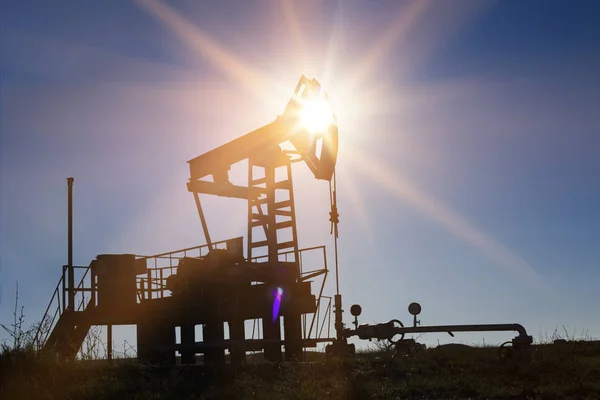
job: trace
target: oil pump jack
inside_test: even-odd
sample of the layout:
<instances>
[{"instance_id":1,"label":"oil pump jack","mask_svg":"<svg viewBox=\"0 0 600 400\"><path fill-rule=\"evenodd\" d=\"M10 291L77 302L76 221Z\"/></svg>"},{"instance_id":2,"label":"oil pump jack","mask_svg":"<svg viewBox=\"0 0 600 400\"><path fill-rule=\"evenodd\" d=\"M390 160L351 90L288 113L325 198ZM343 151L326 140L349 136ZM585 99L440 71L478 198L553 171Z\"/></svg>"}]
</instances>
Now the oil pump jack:
<instances>
[{"instance_id":1,"label":"oil pump jack","mask_svg":"<svg viewBox=\"0 0 600 400\"><path fill-rule=\"evenodd\" d=\"M299 269L300 254L298 244L292 177L292 163L304 161L316 179L330 182L332 205L330 216L337 236L338 218L335 195L335 168L338 151L338 130L336 117L329 104L327 94L316 79L309 79L302 75L284 112L271 123L234 140L189 161L190 169L190 180L187 188L193 194L208 246L212 247L210 234L201 204L199 194L207 194L243 199L248 202L247 260L264 257L266 262L252 264L251 268L256 271L265 270L267 278L262 279L274 287L273 303L278 303L280 296L291 304L300 299L290 287L290 283L297 284L304 282L321 272L301 276ZM298 358L302 347L300 335L300 312L294 316L284 315L285 342L284 346L291 359ZM248 187L236 186L229 181L228 172L232 165L244 160L248 160ZM263 317L262 324L265 340L279 340L279 324ZM265 347L265 358L270 359L279 359L280 344ZM336 326L341 326L341 297L338 289L335 299L335 316ZM281 261L281 254L290 254L293 261ZM290 143L294 149L283 150L284 143ZM212 175L212 182L206 179ZM315 311L308 307L307 312Z\"/></svg>"},{"instance_id":2,"label":"oil pump jack","mask_svg":"<svg viewBox=\"0 0 600 400\"><path fill-rule=\"evenodd\" d=\"M242 362L247 351L263 351L266 360L281 361L283 345L286 360L299 360L304 349L332 339L321 337L324 321L319 331L319 312L325 279L328 273L325 246L306 249L299 249L292 177L292 163L303 162L317 179L329 182L332 196L331 220L337 231L337 210L335 204L335 168L338 151L338 133L336 117L329 105L327 94L317 81L302 76L283 113L272 122L189 161L190 177L186 188L193 194L206 241L205 245L149 256L129 254L101 254L87 266L74 266L72 262L71 198L73 179L69 179L69 265L63 266L63 273L40 326L49 326L48 332L38 330L35 341L39 346L73 358L77 354L91 325L107 325L110 358L112 326L117 325L136 325L138 358L145 361L172 364L178 351L183 363L194 363L198 354L202 354L204 363L216 365L225 363L225 350L229 351L232 363ZM199 195L209 195L241 199L247 202L247 233L245 251L243 236L215 243L211 236ZM233 184L228 177L232 165L247 161L248 175L247 185ZM303 269L302 255L311 250L323 251L323 268ZM336 327L341 326L341 297L338 290L335 300ZM312 293L311 284L316 277L323 280L318 296ZM247 331L247 321L252 321L252 336ZM78 285L75 279L76 271L82 275ZM331 297L326 311L331 313ZM196 327L201 327L201 334L197 334ZM175 337L179 329L180 341Z\"/></svg>"},{"instance_id":3,"label":"oil pump jack","mask_svg":"<svg viewBox=\"0 0 600 400\"><path fill-rule=\"evenodd\" d=\"M247 351L263 351L266 360L281 361L284 346L286 360L300 360L304 349L325 341L328 356L345 356L354 353L354 345L347 342L349 338L388 340L397 346L407 342L403 335L412 333L478 331L517 331L518 336L503 345L519 350L530 346L532 339L520 324L420 326L417 316L421 310L420 304L412 303L408 309L414 318L412 327L405 327L397 318L382 324L358 325L361 307L353 304L354 328L347 328L343 322L342 298L339 287L337 190L335 169L338 153L338 129L336 117L329 104L327 94L316 80L302 76L284 112L272 122L189 161L190 175L187 188L193 195L206 241L205 245L149 256L126 254L99 255L87 266L74 266L72 260L72 178L68 178L69 196L69 259L43 318L34 341L39 347L69 357L76 356L90 327L95 324L108 326L108 358L112 353L112 325L136 324L138 359L150 362L174 364L176 351L184 364L194 364L197 354L203 354L205 365L225 364L225 350L229 350L232 364L242 362ZM325 280L328 273L325 247L301 249L298 244L292 166L296 161L306 164L316 179L329 182L331 203L330 220L334 237L336 292L326 311L330 316L333 309L335 337L321 337L325 319L319 332L319 313ZM247 233L245 255L243 237L217 242L212 240L200 198L200 194L241 199L247 202ZM324 268L305 271L302 266L302 252L315 249L323 251ZM229 180L231 166L243 161L248 163L248 185L236 185ZM316 297L311 291L311 279L323 277L320 293ZM83 271L79 284L75 283L75 270ZM252 336L246 330L246 321L253 321ZM197 341L196 326L201 326L202 340ZM254 335L257 322L262 335ZM319 334L312 335L315 320ZM180 332L180 343L176 339L176 327ZM312 321L308 324L307 315L313 315ZM228 325L229 338L224 337Z\"/></svg>"}]
</instances>

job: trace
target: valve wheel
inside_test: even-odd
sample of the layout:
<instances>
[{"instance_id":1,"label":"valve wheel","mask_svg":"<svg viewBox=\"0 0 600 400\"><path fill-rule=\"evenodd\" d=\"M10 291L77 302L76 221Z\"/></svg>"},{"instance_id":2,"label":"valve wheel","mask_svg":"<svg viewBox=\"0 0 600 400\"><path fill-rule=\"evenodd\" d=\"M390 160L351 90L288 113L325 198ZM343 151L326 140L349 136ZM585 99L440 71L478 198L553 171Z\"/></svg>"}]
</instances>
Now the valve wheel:
<instances>
[{"instance_id":1,"label":"valve wheel","mask_svg":"<svg viewBox=\"0 0 600 400\"><path fill-rule=\"evenodd\" d=\"M405 333L401 333L403 334L400 334L400 338L396 340L393 340L393 336L394 337L398 335L394 335L388 339L390 343L394 344L393 345L397 344L400 341L404 339ZM395 319L390 321L390 323L393 325L397 324L401 327L404 327L403 323L400 320Z\"/></svg>"},{"instance_id":2,"label":"valve wheel","mask_svg":"<svg viewBox=\"0 0 600 400\"><path fill-rule=\"evenodd\" d=\"M512 345L512 341L509 341L502 343L498 350L499 352L499 358L501 362L506 362L514 357L515 353L515 350Z\"/></svg>"},{"instance_id":3,"label":"valve wheel","mask_svg":"<svg viewBox=\"0 0 600 400\"><path fill-rule=\"evenodd\" d=\"M532 353L533 349L529 345L524 346L517 344L516 345L511 341L507 341L500 346L499 351L499 358L502 363L527 363L531 361Z\"/></svg>"}]
</instances>

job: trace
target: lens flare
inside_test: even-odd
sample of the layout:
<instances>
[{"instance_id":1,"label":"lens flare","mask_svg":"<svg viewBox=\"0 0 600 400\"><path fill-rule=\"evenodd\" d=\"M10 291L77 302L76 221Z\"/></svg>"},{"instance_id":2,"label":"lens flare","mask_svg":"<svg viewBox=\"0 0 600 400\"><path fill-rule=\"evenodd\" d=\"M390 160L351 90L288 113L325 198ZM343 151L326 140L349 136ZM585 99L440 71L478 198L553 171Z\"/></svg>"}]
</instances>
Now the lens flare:
<instances>
[{"instance_id":1,"label":"lens flare","mask_svg":"<svg viewBox=\"0 0 600 400\"><path fill-rule=\"evenodd\" d=\"M283 289L279 287L278 287L274 293L274 299L272 311L272 322L275 322L279 316L279 312L280 310L283 293Z\"/></svg>"},{"instance_id":2,"label":"lens flare","mask_svg":"<svg viewBox=\"0 0 600 400\"><path fill-rule=\"evenodd\" d=\"M300 122L302 126L313 134L326 132L331 124L334 122L332 109L328 102L325 99L317 98L306 101L302 106L300 114Z\"/></svg>"}]
</instances>

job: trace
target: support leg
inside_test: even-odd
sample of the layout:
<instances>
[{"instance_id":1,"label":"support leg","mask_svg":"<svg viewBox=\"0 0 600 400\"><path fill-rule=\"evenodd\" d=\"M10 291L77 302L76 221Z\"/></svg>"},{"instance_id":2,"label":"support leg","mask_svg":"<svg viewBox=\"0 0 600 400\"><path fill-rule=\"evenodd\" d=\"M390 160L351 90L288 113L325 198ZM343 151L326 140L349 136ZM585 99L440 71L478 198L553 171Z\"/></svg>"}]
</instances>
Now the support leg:
<instances>
[{"instance_id":1,"label":"support leg","mask_svg":"<svg viewBox=\"0 0 600 400\"><path fill-rule=\"evenodd\" d=\"M181 326L181 344L185 346L193 346L195 342L195 326L192 324L185 324ZM192 350L185 350L181 352L181 364L195 364L195 352Z\"/></svg>"},{"instance_id":2,"label":"support leg","mask_svg":"<svg viewBox=\"0 0 600 400\"><path fill-rule=\"evenodd\" d=\"M222 322L218 321L215 321L204 324L203 329L203 340L207 345L222 343L224 340L224 326ZM225 364L225 358L224 349L216 347L217 348L210 348L205 351L204 360L205 365L221 365Z\"/></svg>"},{"instance_id":3,"label":"support leg","mask_svg":"<svg viewBox=\"0 0 600 400\"><path fill-rule=\"evenodd\" d=\"M112 329L112 325L107 325L107 358L110 362L111 361L113 357L113 344Z\"/></svg>"},{"instance_id":4,"label":"support leg","mask_svg":"<svg viewBox=\"0 0 600 400\"><path fill-rule=\"evenodd\" d=\"M286 361L302 361L302 333L301 314L291 309L284 317L285 355Z\"/></svg>"},{"instance_id":5,"label":"support leg","mask_svg":"<svg viewBox=\"0 0 600 400\"><path fill-rule=\"evenodd\" d=\"M281 340L280 317L277 317L274 322L270 311L269 314L262 318L263 328L263 338L266 340L273 340L278 342ZM269 361L278 362L282 361L282 354L281 347L280 343L275 343L273 344L266 344L264 348L264 355L266 360Z\"/></svg>"},{"instance_id":6,"label":"support leg","mask_svg":"<svg viewBox=\"0 0 600 400\"><path fill-rule=\"evenodd\" d=\"M245 341L245 329L243 320L236 320L234 321L230 321L229 324L230 337L232 341L241 342ZM239 365L244 361L245 355L245 349L242 347L234 347L230 349L231 357L231 363Z\"/></svg>"}]
</instances>

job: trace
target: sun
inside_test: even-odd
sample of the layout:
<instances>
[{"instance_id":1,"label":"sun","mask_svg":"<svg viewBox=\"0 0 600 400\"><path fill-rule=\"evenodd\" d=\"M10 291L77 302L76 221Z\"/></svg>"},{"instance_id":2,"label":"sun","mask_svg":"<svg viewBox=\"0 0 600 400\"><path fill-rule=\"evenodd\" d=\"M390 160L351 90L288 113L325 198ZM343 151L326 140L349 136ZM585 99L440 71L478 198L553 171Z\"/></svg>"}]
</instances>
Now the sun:
<instances>
[{"instance_id":1,"label":"sun","mask_svg":"<svg viewBox=\"0 0 600 400\"><path fill-rule=\"evenodd\" d=\"M334 122L334 115L330 104L326 100L319 98L311 99L303 103L300 113L300 124L311 133L316 134L325 132Z\"/></svg>"}]
</instances>

